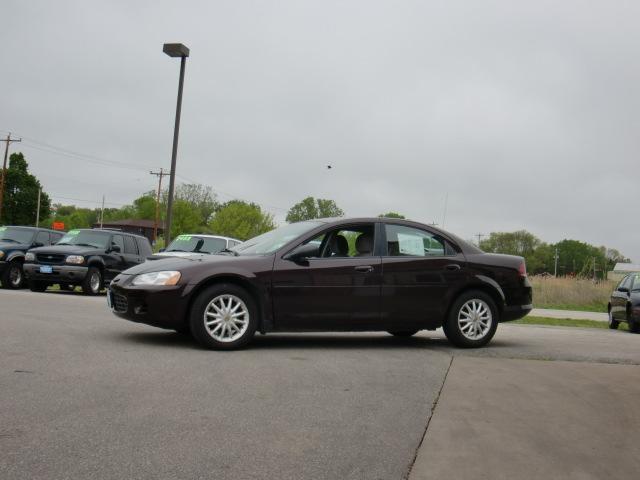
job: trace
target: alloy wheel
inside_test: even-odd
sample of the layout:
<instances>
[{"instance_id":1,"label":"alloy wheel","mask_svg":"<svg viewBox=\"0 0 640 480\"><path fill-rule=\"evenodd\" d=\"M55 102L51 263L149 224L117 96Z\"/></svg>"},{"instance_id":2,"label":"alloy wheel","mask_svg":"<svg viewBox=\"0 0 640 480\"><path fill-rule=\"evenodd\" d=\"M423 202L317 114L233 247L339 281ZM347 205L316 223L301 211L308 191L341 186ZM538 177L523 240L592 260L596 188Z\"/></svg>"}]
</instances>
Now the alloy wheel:
<instances>
[{"instance_id":1,"label":"alloy wheel","mask_svg":"<svg viewBox=\"0 0 640 480\"><path fill-rule=\"evenodd\" d=\"M493 317L490 306L484 301L478 298L469 300L459 309L457 320L459 329L463 336L470 340L478 340L483 338L490 331L493 321Z\"/></svg>"},{"instance_id":2,"label":"alloy wheel","mask_svg":"<svg viewBox=\"0 0 640 480\"><path fill-rule=\"evenodd\" d=\"M98 293L100 289L100 276L99 272L93 272L90 278L90 287L93 293Z\"/></svg>"},{"instance_id":3,"label":"alloy wheel","mask_svg":"<svg viewBox=\"0 0 640 480\"><path fill-rule=\"evenodd\" d=\"M10 270L9 273L9 280L11 284L12 287L17 288L21 285L22 281L22 271L19 265L12 265Z\"/></svg>"},{"instance_id":4,"label":"alloy wheel","mask_svg":"<svg viewBox=\"0 0 640 480\"><path fill-rule=\"evenodd\" d=\"M204 312L204 322L207 333L217 341L226 343L235 341L245 334L249 326L249 311L243 300L236 296L231 294L224 294L216 297L209 302Z\"/></svg>"}]
</instances>

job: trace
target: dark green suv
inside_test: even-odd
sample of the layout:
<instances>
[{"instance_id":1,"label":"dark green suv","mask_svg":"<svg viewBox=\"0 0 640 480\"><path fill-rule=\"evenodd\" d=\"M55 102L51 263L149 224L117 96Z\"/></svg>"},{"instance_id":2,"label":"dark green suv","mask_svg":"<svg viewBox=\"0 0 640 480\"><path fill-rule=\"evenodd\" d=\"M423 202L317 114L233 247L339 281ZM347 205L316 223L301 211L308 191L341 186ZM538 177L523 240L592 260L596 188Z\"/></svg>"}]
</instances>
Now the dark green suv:
<instances>
[{"instance_id":1,"label":"dark green suv","mask_svg":"<svg viewBox=\"0 0 640 480\"><path fill-rule=\"evenodd\" d=\"M43 292L49 285L58 284L63 290L71 290L79 285L85 295L97 295L105 284L109 282L122 271L141 263L153 252L147 238L132 234L118 231L94 229L70 230L56 245L31 249L25 256L24 272L32 291Z\"/></svg>"},{"instance_id":2,"label":"dark green suv","mask_svg":"<svg viewBox=\"0 0 640 480\"><path fill-rule=\"evenodd\" d=\"M61 239L65 232L49 230L41 228L16 226L0 226L0 279L3 288L14 289L22 288L24 284L23 264L25 255L28 250L35 247L47 246L55 243Z\"/></svg>"}]
</instances>

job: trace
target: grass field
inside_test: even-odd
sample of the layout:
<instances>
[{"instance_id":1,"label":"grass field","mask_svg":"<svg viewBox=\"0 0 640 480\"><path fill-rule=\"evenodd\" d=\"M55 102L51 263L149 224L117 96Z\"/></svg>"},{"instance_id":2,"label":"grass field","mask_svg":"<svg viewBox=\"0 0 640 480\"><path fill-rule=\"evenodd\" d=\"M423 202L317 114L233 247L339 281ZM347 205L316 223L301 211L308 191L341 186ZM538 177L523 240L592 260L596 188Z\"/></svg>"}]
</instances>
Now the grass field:
<instances>
[{"instance_id":1,"label":"grass field","mask_svg":"<svg viewBox=\"0 0 640 480\"><path fill-rule=\"evenodd\" d=\"M558 326L578 327L589 328L594 328L607 329L609 325L605 322L589 320L562 319L528 316L521 319L508 323L519 324L539 325ZM620 323L619 328L621 330L628 330L626 323Z\"/></svg>"},{"instance_id":2,"label":"grass field","mask_svg":"<svg viewBox=\"0 0 640 480\"><path fill-rule=\"evenodd\" d=\"M532 275L529 279L533 288L533 303L535 308L543 308L569 310L578 310L600 312L606 312L609 298L615 286L615 282L603 281L596 283L590 280L570 278L538 277Z\"/></svg>"}]
</instances>

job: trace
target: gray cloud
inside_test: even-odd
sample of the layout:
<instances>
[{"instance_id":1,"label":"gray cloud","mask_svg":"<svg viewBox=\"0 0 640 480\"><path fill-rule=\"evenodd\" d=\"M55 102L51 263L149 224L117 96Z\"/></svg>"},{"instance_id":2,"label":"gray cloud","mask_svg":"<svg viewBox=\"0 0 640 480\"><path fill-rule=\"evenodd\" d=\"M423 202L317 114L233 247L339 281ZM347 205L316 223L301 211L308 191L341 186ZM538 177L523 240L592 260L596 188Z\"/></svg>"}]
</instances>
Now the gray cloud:
<instances>
[{"instance_id":1,"label":"gray cloud","mask_svg":"<svg viewBox=\"0 0 640 480\"><path fill-rule=\"evenodd\" d=\"M178 63L161 54L162 42L183 41L193 50L187 68L178 175L212 185L217 190L264 204L283 222L285 209L307 195L334 198L349 215L371 215L394 209L420 221L441 223L445 196L449 196L446 228L468 238L478 232L526 228L548 242L573 238L617 248L640 261L640 230L632 220L637 197L640 69L637 62L640 36L636 24L640 9L638 2L467 1L450 2L328 2L272 1L164 2L6 2L0 36L7 59L0 84L3 95L0 128L68 149L126 163L139 170L106 167L21 145L33 168L54 195L98 202L104 192L109 202L126 203L155 186L145 167L169 166Z\"/></svg>"}]
</instances>

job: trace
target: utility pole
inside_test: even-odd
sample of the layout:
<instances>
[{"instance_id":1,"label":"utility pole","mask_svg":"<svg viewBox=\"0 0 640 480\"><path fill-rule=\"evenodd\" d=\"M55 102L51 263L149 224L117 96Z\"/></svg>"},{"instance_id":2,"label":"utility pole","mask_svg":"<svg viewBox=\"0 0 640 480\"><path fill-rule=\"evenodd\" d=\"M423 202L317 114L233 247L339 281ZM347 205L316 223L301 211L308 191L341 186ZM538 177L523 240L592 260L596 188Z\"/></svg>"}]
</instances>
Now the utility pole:
<instances>
[{"instance_id":1,"label":"utility pole","mask_svg":"<svg viewBox=\"0 0 640 480\"><path fill-rule=\"evenodd\" d=\"M554 261L554 277L557 277L558 261L559 258L557 246L555 250Z\"/></svg>"},{"instance_id":2,"label":"utility pole","mask_svg":"<svg viewBox=\"0 0 640 480\"><path fill-rule=\"evenodd\" d=\"M593 280L595 283L596 279L596 259L597 258L593 257Z\"/></svg>"},{"instance_id":3,"label":"utility pole","mask_svg":"<svg viewBox=\"0 0 640 480\"><path fill-rule=\"evenodd\" d=\"M103 227L104 210L105 200L105 195L103 195L102 198L102 202L100 218L100 229L104 228Z\"/></svg>"},{"instance_id":4,"label":"utility pole","mask_svg":"<svg viewBox=\"0 0 640 480\"><path fill-rule=\"evenodd\" d=\"M3 164L2 175L0 179L0 220L2 217L2 213L4 196L5 186L5 181L7 166L8 152L9 146L11 142L21 142L23 139L11 139L11 134L9 133L6 139L2 139L1 141L6 142L5 147L4 159Z\"/></svg>"},{"instance_id":5,"label":"utility pole","mask_svg":"<svg viewBox=\"0 0 640 480\"><path fill-rule=\"evenodd\" d=\"M157 234L159 223L160 199L161 192L162 186L162 181L163 177L170 174L164 172L162 167L159 172L155 172L151 171L149 173L158 177L158 185L156 203L155 219L154 228L154 242L157 241Z\"/></svg>"},{"instance_id":6,"label":"utility pole","mask_svg":"<svg viewBox=\"0 0 640 480\"><path fill-rule=\"evenodd\" d=\"M478 240L478 247L480 247L481 238L487 236L486 234L478 233L474 236L477 236Z\"/></svg>"},{"instance_id":7,"label":"utility pole","mask_svg":"<svg viewBox=\"0 0 640 480\"><path fill-rule=\"evenodd\" d=\"M38 227L39 225L40 212L40 208L41 198L42 188L39 188L38 193L37 206L36 217L36 221L35 226Z\"/></svg>"}]
</instances>

